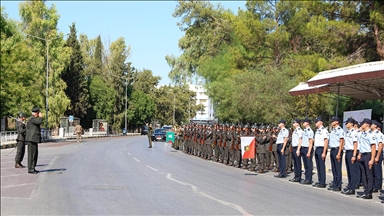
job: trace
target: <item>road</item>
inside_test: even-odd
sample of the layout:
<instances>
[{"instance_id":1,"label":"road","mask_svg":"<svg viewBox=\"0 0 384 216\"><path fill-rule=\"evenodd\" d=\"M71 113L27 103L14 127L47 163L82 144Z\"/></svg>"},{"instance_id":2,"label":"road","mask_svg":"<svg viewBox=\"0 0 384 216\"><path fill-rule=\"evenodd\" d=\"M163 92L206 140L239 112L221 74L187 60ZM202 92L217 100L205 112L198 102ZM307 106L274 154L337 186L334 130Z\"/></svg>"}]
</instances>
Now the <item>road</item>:
<instances>
[{"instance_id":1,"label":"road","mask_svg":"<svg viewBox=\"0 0 384 216\"><path fill-rule=\"evenodd\" d=\"M148 148L146 136L88 139L81 143L69 142L40 144L37 170L43 171L36 175L27 174L27 169L14 169L14 152L6 156L11 149L1 150L1 215L384 215L384 207L376 192L374 200L364 200L351 196L290 182L286 179L277 179L272 176L276 173L257 174L205 160L176 151L163 142L155 142L152 149ZM331 180L331 175L327 175L327 181ZM25 158L23 164L27 163Z\"/></svg>"}]
</instances>

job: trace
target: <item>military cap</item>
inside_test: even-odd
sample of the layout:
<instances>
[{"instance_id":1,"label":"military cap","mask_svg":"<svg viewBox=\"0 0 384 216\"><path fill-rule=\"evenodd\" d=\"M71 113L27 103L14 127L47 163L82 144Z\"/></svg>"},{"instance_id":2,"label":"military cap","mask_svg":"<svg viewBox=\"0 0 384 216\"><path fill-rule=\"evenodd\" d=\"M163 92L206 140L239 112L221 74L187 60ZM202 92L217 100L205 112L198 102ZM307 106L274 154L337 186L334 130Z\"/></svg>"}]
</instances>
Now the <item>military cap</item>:
<instances>
[{"instance_id":1,"label":"military cap","mask_svg":"<svg viewBox=\"0 0 384 216\"><path fill-rule=\"evenodd\" d=\"M315 123L319 122L317 121L322 121L323 122L322 116L321 118L320 116L315 119Z\"/></svg>"},{"instance_id":2,"label":"military cap","mask_svg":"<svg viewBox=\"0 0 384 216\"><path fill-rule=\"evenodd\" d=\"M26 117L24 113L22 112L20 112L18 116L20 117L18 118L25 117Z\"/></svg>"},{"instance_id":3,"label":"military cap","mask_svg":"<svg viewBox=\"0 0 384 216\"><path fill-rule=\"evenodd\" d=\"M286 124L286 121L284 120L281 120L277 123L281 124L280 123Z\"/></svg>"},{"instance_id":4,"label":"military cap","mask_svg":"<svg viewBox=\"0 0 384 216\"><path fill-rule=\"evenodd\" d=\"M297 118L295 119L291 122L296 123L300 124L301 122L301 120Z\"/></svg>"},{"instance_id":5,"label":"military cap","mask_svg":"<svg viewBox=\"0 0 384 216\"><path fill-rule=\"evenodd\" d=\"M374 125L379 126L380 124L378 121L374 120L372 120L372 125Z\"/></svg>"},{"instance_id":6,"label":"military cap","mask_svg":"<svg viewBox=\"0 0 384 216\"><path fill-rule=\"evenodd\" d=\"M354 119L350 117L351 118L349 118L343 123L355 123L355 120Z\"/></svg>"},{"instance_id":7,"label":"military cap","mask_svg":"<svg viewBox=\"0 0 384 216\"><path fill-rule=\"evenodd\" d=\"M361 125L365 123L369 124L370 126L372 123L373 122L369 119L368 118L364 118L362 122L361 121Z\"/></svg>"},{"instance_id":8,"label":"military cap","mask_svg":"<svg viewBox=\"0 0 384 216\"><path fill-rule=\"evenodd\" d=\"M38 107L34 107L32 110L32 112L40 112L40 108Z\"/></svg>"},{"instance_id":9,"label":"military cap","mask_svg":"<svg viewBox=\"0 0 384 216\"><path fill-rule=\"evenodd\" d=\"M311 123L311 120L308 118L306 118L302 120L303 124L304 122Z\"/></svg>"},{"instance_id":10,"label":"military cap","mask_svg":"<svg viewBox=\"0 0 384 216\"><path fill-rule=\"evenodd\" d=\"M331 122L337 121L340 122L340 118L336 116L334 116L333 118L332 116Z\"/></svg>"}]
</instances>

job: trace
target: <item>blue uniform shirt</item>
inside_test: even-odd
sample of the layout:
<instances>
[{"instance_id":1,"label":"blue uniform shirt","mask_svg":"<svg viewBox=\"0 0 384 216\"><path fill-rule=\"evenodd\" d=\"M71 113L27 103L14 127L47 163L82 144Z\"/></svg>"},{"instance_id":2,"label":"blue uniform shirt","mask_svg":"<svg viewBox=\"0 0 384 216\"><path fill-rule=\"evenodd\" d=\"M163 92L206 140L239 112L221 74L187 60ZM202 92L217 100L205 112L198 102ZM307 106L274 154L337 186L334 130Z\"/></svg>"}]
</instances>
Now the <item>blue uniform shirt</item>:
<instances>
[{"instance_id":1,"label":"blue uniform shirt","mask_svg":"<svg viewBox=\"0 0 384 216\"><path fill-rule=\"evenodd\" d=\"M299 140L302 139L303 135L303 130L299 127L295 129L292 135L292 147L297 147L299 143Z\"/></svg>"},{"instance_id":2,"label":"blue uniform shirt","mask_svg":"<svg viewBox=\"0 0 384 216\"><path fill-rule=\"evenodd\" d=\"M358 140L358 135L354 128L353 128L349 130L348 130L345 137L345 142L344 149L347 150L353 150L354 148L354 142L357 142Z\"/></svg>"},{"instance_id":3,"label":"blue uniform shirt","mask_svg":"<svg viewBox=\"0 0 384 216\"><path fill-rule=\"evenodd\" d=\"M329 147L331 148L335 148L340 146L340 139L344 139L344 131L339 125L337 128L335 128L334 127L329 136Z\"/></svg>"},{"instance_id":4,"label":"blue uniform shirt","mask_svg":"<svg viewBox=\"0 0 384 216\"><path fill-rule=\"evenodd\" d=\"M371 130L367 130L369 131L364 132L363 131L359 141L359 149L360 153L367 153L371 152L371 145L376 143L375 139Z\"/></svg>"},{"instance_id":5,"label":"blue uniform shirt","mask_svg":"<svg viewBox=\"0 0 384 216\"><path fill-rule=\"evenodd\" d=\"M324 144L325 139L328 139L329 134L327 130L323 127L320 127L322 128L316 130L314 145L316 147L324 147L325 142Z\"/></svg>"},{"instance_id":6,"label":"blue uniform shirt","mask_svg":"<svg viewBox=\"0 0 384 216\"><path fill-rule=\"evenodd\" d=\"M314 135L313 130L309 127L303 130L302 146L303 147L309 147L309 140L312 139L313 139Z\"/></svg>"},{"instance_id":7,"label":"blue uniform shirt","mask_svg":"<svg viewBox=\"0 0 384 216\"><path fill-rule=\"evenodd\" d=\"M283 144L284 142L284 138L288 138L289 134L288 130L284 127L279 131L279 133L277 137L276 144Z\"/></svg>"},{"instance_id":8,"label":"blue uniform shirt","mask_svg":"<svg viewBox=\"0 0 384 216\"><path fill-rule=\"evenodd\" d=\"M374 137L375 137L376 145L376 151L378 151L379 145L379 143L383 143L383 136L382 138L383 134L381 132L376 129L376 130L372 132Z\"/></svg>"}]
</instances>

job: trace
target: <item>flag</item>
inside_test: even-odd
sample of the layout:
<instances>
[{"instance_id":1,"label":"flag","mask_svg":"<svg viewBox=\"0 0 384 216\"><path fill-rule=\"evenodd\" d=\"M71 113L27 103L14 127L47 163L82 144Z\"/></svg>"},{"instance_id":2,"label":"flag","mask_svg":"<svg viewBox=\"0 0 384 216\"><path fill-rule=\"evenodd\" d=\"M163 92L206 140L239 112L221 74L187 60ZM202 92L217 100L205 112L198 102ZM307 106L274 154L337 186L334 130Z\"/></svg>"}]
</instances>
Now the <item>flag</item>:
<instances>
[{"instance_id":1,"label":"flag","mask_svg":"<svg viewBox=\"0 0 384 216\"><path fill-rule=\"evenodd\" d=\"M245 159L253 159L255 156L255 137L241 137L241 144L242 158Z\"/></svg>"},{"instance_id":2,"label":"flag","mask_svg":"<svg viewBox=\"0 0 384 216\"><path fill-rule=\"evenodd\" d=\"M175 133L171 131L167 131L166 134L166 143L174 143L175 141Z\"/></svg>"}]
</instances>

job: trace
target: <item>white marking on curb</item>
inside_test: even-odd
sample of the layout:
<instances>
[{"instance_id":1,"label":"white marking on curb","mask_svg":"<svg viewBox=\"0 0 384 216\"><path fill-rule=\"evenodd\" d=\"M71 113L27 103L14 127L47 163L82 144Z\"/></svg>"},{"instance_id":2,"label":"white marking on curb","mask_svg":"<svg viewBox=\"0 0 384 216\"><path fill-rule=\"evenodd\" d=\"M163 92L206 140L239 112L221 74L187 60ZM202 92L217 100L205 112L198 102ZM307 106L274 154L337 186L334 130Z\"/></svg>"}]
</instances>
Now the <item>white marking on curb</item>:
<instances>
[{"instance_id":1,"label":"white marking on curb","mask_svg":"<svg viewBox=\"0 0 384 216\"><path fill-rule=\"evenodd\" d=\"M148 168L153 170L157 172L158 170L147 165L145 166L148 167Z\"/></svg>"},{"instance_id":2,"label":"white marking on curb","mask_svg":"<svg viewBox=\"0 0 384 216\"><path fill-rule=\"evenodd\" d=\"M136 158L134 157L132 158L138 162L141 162Z\"/></svg>"},{"instance_id":3,"label":"white marking on curb","mask_svg":"<svg viewBox=\"0 0 384 216\"><path fill-rule=\"evenodd\" d=\"M6 188L16 187L28 185L33 185L36 183L25 183L25 184L11 185L6 186L2 186L1 189Z\"/></svg>"},{"instance_id":4,"label":"white marking on curb","mask_svg":"<svg viewBox=\"0 0 384 216\"><path fill-rule=\"evenodd\" d=\"M205 197L212 200L219 202L221 204L225 205L234 209L240 212L243 215L248 216L252 215L247 212L240 206L236 204L224 201L217 198L211 196L202 192L198 191L197 187L194 185L180 181L177 180L173 178L172 177L170 173L167 174L167 179L175 182L180 184L184 186L190 186L192 189L194 194Z\"/></svg>"}]
</instances>

